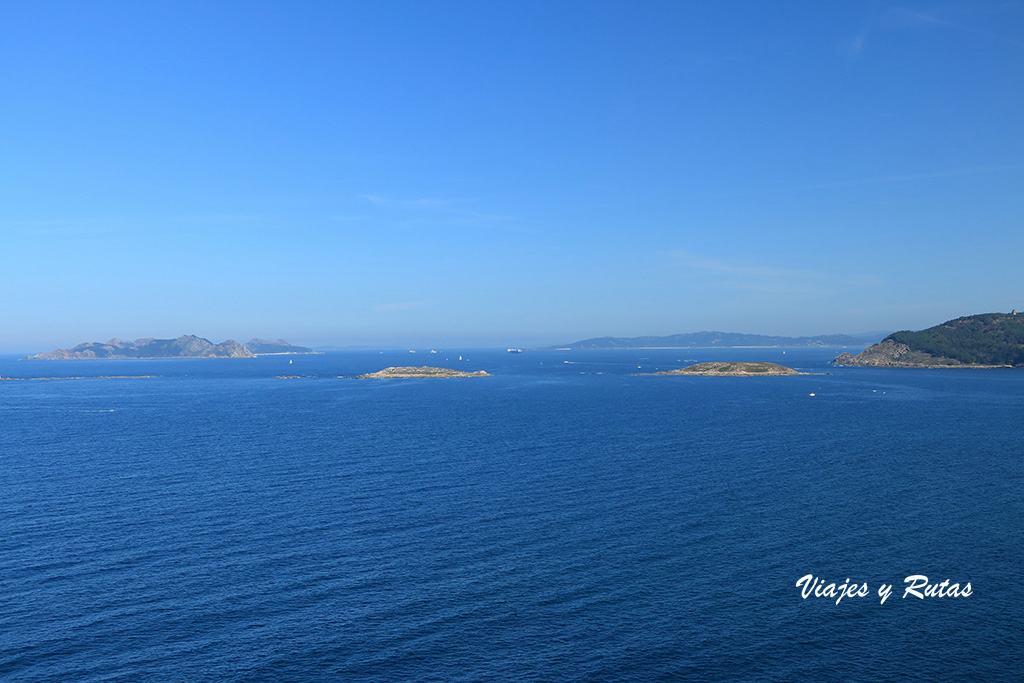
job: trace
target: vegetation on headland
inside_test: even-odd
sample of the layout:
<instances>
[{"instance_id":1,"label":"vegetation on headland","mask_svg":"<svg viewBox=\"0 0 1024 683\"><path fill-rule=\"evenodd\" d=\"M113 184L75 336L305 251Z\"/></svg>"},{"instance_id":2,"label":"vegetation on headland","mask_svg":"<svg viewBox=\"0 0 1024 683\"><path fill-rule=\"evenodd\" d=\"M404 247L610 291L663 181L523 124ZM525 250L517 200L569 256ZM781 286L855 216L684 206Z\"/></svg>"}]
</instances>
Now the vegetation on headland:
<instances>
[{"instance_id":1,"label":"vegetation on headland","mask_svg":"<svg viewBox=\"0 0 1024 683\"><path fill-rule=\"evenodd\" d=\"M389 367L377 372L358 375L357 379L404 378L457 378L486 377L491 375L485 371L467 372L444 368L425 366L421 367Z\"/></svg>"},{"instance_id":2,"label":"vegetation on headland","mask_svg":"<svg viewBox=\"0 0 1024 683\"><path fill-rule=\"evenodd\" d=\"M869 347L855 357L847 353L841 354L832 362L837 365L887 367L1024 367L1024 314L1010 313L990 313L960 317L920 331L902 331L891 334L878 344Z\"/></svg>"},{"instance_id":3,"label":"vegetation on headland","mask_svg":"<svg viewBox=\"0 0 1024 683\"><path fill-rule=\"evenodd\" d=\"M707 362L693 365L680 369L651 373L655 375L691 375L714 376L783 376L805 374L788 367L773 363L765 362Z\"/></svg>"}]
</instances>

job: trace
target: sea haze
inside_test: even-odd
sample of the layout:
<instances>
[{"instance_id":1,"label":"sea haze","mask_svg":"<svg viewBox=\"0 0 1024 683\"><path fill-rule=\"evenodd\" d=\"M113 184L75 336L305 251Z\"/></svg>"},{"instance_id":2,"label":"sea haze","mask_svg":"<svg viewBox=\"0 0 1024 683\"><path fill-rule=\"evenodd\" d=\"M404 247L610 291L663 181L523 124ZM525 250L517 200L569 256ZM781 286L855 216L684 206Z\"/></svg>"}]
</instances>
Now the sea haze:
<instances>
[{"instance_id":1,"label":"sea haze","mask_svg":"<svg viewBox=\"0 0 1024 683\"><path fill-rule=\"evenodd\" d=\"M0 377L88 377L0 382L0 678L19 681L258 680L367 681L938 680L1020 680L1024 591L1021 521L1024 517L1024 371L837 369L826 364L839 349L688 349L684 350L390 353L354 352L223 360L0 362ZM636 375L711 360L772 361L819 375L738 378ZM356 380L349 377L393 365L426 365L491 372L479 379ZM802 599L796 581L805 575L870 584L868 597ZM973 586L967 598L903 598L903 578L916 574ZM896 585L884 605L875 593L881 583Z\"/></svg>"}]
</instances>

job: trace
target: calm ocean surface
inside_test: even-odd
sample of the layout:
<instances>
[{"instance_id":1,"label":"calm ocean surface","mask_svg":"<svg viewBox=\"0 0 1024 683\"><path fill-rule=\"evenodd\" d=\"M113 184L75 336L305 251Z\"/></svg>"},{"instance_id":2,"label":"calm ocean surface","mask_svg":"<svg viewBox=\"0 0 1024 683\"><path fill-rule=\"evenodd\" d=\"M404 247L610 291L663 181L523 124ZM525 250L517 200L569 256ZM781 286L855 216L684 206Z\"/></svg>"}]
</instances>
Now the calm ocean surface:
<instances>
[{"instance_id":1,"label":"calm ocean surface","mask_svg":"<svg viewBox=\"0 0 1024 683\"><path fill-rule=\"evenodd\" d=\"M1024 679L1024 371L831 369L836 348L587 352L356 352L235 360L28 362L0 358L0 377L156 375L145 379L80 379L0 382L0 679L15 681L568 681L778 680L1018 681ZM633 374L720 359L775 361L823 375L771 378L650 377ZM409 363L487 370L495 377L469 380L356 380L343 377ZM795 582L808 573L832 582L868 582L868 597L802 599ZM916 574L973 586L967 598L903 598L904 578ZM896 584L884 605L876 593L881 583Z\"/></svg>"}]
</instances>

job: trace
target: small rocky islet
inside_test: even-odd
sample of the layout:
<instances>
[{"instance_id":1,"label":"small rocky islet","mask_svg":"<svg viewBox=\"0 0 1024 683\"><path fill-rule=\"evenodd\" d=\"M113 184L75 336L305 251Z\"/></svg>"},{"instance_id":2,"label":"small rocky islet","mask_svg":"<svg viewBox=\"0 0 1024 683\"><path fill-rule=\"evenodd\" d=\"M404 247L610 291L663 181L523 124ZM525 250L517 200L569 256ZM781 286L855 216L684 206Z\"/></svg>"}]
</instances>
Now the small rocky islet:
<instances>
[{"instance_id":1,"label":"small rocky islet","mask_svg":"<svg viewBox=\"0 0 1024 683\"><path fill-rule=\"evenodd\" d=\"M653 375L685 375L708 376L737 376L742 377L765 376L786 376L806 374L785 366L768 362L705 362L674 370L651 373Z\"/></svg>"},{"instance_id":2,"label":"small rocky islet","mask_svg":"<svg viewBox=\"0 0 1024 683\"><path fill-rule=\"evenodd\" d=\"M418 367L400 366L402 367L389 367L379 371L356 376L357 379L424 378L462 378L487 377L492 375L484 371L467 372L444 368L426 366Z\"/></svg>"}]
</instances>

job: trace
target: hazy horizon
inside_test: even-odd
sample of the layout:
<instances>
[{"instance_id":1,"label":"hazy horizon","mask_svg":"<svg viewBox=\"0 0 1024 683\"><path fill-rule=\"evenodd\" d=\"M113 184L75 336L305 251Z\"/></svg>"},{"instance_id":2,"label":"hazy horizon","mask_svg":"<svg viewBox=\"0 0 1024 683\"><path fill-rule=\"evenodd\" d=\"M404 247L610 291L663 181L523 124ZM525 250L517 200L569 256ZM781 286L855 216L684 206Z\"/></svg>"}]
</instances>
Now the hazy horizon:
<instances>
[{"instance_id":1,"label":"hazy horizon","mask_svg":"<svg viewBox=\"0 0 1024 683\"><path fill-rule=\"evenodd\" d=\"M792 336L924 328L964 315L1024 307L1019 255L1024 249L1024 101L1019 97L1024 58L1024 4L987 2L921 3L533 3L100 3L11 4L0 27L0 67L4 76L4 124L0 129L0 231L5 257L0 279L0 352L33 352L112 338L199 336L217 340L271 336L310 346L489 347L561 344L598 336L658 336L705 330Z\"/></svg>"},{"instance_id":2,"label":"hazy horizon","mask_svg":"<svg viewBox=\"0 0 1024 683\"><path fill-rule=\"evenodd\" d=\"M81 339L77 341L30 349L18 348L0 348L0 355L30 354L70 348L83 343L104 343L116 338L126 341L149 338L162 339L174 339L184 335L194 335L216 344L229 340L245 343L255 338L271 340L283 339L292 345L308 347L318 350L366 350L485 349L549 347L566 345L585 340L610 337L621 338L652 337L693 334L704 332L735 333L768 336L797 337L815 337L837 335L860 337L878 335L880 339L891 331L874 330L855 332L826 332L796 335L773 334L744 330L728 330L704 328L662 335L633 334L623 335L613 335L599 334L568 339L539 337L527 338L522 337L512 340L480 338L446 339L413 339L407 344L387 340L375 343L345 343L329 340L312 341L271 335L233 336L219 338L191 332L163 337L151 335L129 337L116 335L98 339Z\"/></svg>"}]
</instances>

